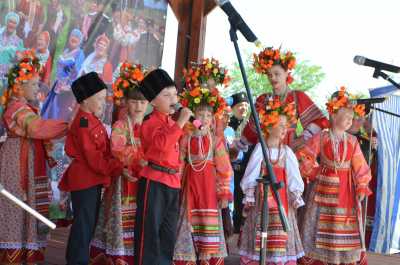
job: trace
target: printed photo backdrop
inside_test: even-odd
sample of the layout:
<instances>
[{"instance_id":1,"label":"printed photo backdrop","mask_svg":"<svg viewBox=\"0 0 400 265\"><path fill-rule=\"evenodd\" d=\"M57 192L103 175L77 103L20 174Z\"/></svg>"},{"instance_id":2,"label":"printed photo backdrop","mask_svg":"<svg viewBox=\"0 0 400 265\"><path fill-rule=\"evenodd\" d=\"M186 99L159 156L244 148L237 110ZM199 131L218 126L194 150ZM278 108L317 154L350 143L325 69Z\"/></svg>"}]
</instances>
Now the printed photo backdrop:
<instances>
[{"instance_id":1,"label":"printed photo backdrop","mask_svg":"<svg viewBox=\"0 0 400 265\"><path fill-rule=\"evenodd\" d=\"M77 105L71 90L71 85L74 80L83 74L93 71L97 72L109 87L109 95L111 95L111 84L121 62L126 61L142 64L145 68L156 67L161 65L167 8L167 2L163 0L0 0L0 93L2 94L7 84L6 75L15 60L16 51L27 49L35 49L43 68L40 78L40 92L35 103L41 110L42 117L49 119L61 119L69 121L77 109ZM49 169L52 183L54 201L58 203L61 197L57 187L58 182L69 162L64 153L63 140L55 143L53 154L58 163L55 168ZM110 127L113 107L112 102L108 102L104 115L104 123ZM4 134L5 130L0 124L0 136ZM61 214L54 210L52 216Z\"/></svg>"}]
</instances>

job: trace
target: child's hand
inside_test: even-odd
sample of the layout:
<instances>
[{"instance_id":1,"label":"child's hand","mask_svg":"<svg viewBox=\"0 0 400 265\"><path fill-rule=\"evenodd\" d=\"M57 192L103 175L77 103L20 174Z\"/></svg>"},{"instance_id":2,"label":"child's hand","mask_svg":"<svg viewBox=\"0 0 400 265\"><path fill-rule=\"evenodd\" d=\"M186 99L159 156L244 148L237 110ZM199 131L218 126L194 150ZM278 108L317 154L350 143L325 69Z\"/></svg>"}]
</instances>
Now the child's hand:
<instances>
[{"instance_id":1,"label":"child's hand","mask_svg":"<svg viewBox=\"0 0 400 265\"><path fill-rule=\"evenodd\" d=\"M191 116L193 116L193 113L190 109L185 107L180 110L179 119L178 117L177 124L178 122L179 127L183 128L185 124L189 121Z\"/></svg>"},{"instance_id":2,"label":"child's hand","mask_svg":"<svg viewBox=\"0 0 400 265\"><path fill-rule=\"evenodd\" d=\"M133 182L137 181L137 178L131 176L131 175L128 169L126 168L124 168L122 174L122 176L126 178L128 181Z\"/></svg>"},{"instance_id":3,"label":"child's hand","mask_svg":"<svg viewBox=\"0 0 400 265\"><path fill-rule=\"evenodd\" d=\"M221 200L220 202L219 200L219 205L220 209L222 209L227 208L229 203L228 200Z\"/></svg>"}]
</instances>

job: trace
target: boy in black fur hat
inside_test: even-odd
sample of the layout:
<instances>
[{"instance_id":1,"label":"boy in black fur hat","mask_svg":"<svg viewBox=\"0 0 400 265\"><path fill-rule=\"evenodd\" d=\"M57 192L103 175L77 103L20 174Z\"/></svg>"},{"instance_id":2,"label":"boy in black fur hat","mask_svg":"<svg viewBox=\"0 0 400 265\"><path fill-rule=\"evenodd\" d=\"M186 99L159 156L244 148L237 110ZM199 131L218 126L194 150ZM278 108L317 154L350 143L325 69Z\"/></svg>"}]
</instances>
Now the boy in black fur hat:
<instances>
[{"instance_id":1,"label":"boy in black fur hat","mask_svg":"<svg viewBox=\"0 0 400 265\"><path fill-rule=\"evenodd\" d=\"M178 213L178 199L181 181L180 177L179 140L183 132L182 128L193 114L188 108L182 108L177 122L173 121L170 115L174 113L177 100L177 92L174 82L164 70L157 69L150 72L142 81L139 87L142 93L154 108L152 112L142 124L141 141L144 151L144 156L148 164L141 170L137 198L137 206L135 230L135 265L172 265L176 236Z\"/></svg>"},{"instance_id":2,"label":"boy in black fur hat","mask_svg":"<svg viewBox=\"0 0 400 265\"><path fill-rule=\"evenodd\" d=\"M59 186L60 190L71 192L71 196L74 218L69 237L66 256L67 265L85 265L89 264L89 245L94 232L101 196L101 188L110 184L111 178L121 175L123 168L122 163L117 159L112 157L110 149L110 142L107 135L106 130L99 118L102 116L106 97L106 86L94 71L82 76L72 83L72 90L75 97L80 106L79 110L72 123L66 138L65 147L66 154L73 159L67 170L61 180Z\"/></svg>"}]
</instances>

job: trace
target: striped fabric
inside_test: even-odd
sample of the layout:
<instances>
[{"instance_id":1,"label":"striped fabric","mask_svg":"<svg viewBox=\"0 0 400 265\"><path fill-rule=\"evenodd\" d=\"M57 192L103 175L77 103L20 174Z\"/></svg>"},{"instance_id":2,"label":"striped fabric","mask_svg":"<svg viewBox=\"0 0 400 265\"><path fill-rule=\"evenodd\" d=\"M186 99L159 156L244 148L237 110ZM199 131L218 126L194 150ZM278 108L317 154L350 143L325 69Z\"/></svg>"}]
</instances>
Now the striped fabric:
<instances>
[{"instance_id":1,"label":"striped fabric","mask_svg":"<svg viewBox=\"0 0 400 265\"><path fill-rule=\"evenodd\" d=\"M128 196L124 198L123 199L121 206L122 220L123 242L125 248L129 249L133 249L134 247L134 228L136 213L136 208L137 206L136 201L136 197L132 196Z\"/></svg>"},{"instance_id":2,"label":"striped fabric","mask_svg":"<svg viewBox=\"0 0 400 265\"><path fill-rule=\"evenodd\" d=\"M268 226L267 245L267 252L274 252L277 257L279 255L284 256L286 253L286 249L288 237L287 233L283 229L279 215L278 208L269 208L269 222ZM256 239L256 243L255 248L256 252L259 252L261 247L261 226L257 230ZM259 217L261 218L261 214Z\"/></svg>"},{"instance_id":3,"label":"striped fabric","mask_svg":"<svg viewBox=\"0 0 400 265\"><path fill-rule=\"evenodd\" d=\"M335 175L331 176L319 175L316 190L315 201L321 204L334 206L339 204L339 194L340 182L339 177Z\"/></svg>"},{"instance_id":4,"label":"striped fabric","mask_svg":"<svg viewBox=\"0 0 400 265\"><path fill-rule=\"evenodd\" d=\"M48 217L48 213L50 201L49 181L47 176L37 176L34 178L35 184L35 192L36 210L41 214Z\"/></svg>"},{"instance_id":5,"label":"striped fabric","mask_svg":"<svg viewBox=\"0 0 400 265\"><path fill-rule=\"evenodd\" d=\"M400 213L399 209L400 193L400 118L389 115L379 111L374 111L373 118L373 124L378 136L378 173L377 180L376 203L375 215L372 235L370 243L370 251L386 254L400 251ZM376 105L376 107L385 110L398 114L400 114L400 96L391 95L385 102ZM378 88L370 91L371 97L380 97L387 96L398 90L392 86Z\"/></svg>"},{"instance_id":6,"label":"striped fabric","mask_svg":"<svg viewBox=\"0 0 400 265\"><path fill-rule=\"evenodd\" d=\"M191 220L193 231L193 238L198 252L203 253L218 253L221 244L220 239L220 232L219 221L218 210L210 209L192 209L191 212Z\"/></svg>"},{"instance_id":7,"label":"striped fabric","mask_svg":"<svg viewBox=\"0 0 400 265\"><path fill-rule=\"evenodd\" d=\"M347 215L345 211L341 213L339 208L335 208L321 207L316 238L316 247L318 248L336 251L347 251L361 248L361 245L359 232L358 223L356 215Z\"/></svg>"}]
</instances>

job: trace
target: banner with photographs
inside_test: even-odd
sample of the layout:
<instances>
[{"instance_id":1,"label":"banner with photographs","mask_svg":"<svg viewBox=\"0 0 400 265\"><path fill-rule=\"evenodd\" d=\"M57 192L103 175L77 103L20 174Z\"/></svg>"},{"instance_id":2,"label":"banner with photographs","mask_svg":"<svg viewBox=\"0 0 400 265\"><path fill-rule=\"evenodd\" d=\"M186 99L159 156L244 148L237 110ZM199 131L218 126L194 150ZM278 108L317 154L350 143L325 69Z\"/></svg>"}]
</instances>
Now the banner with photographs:
<instances>
[{"instance_id":1,"label":"banner with photographs","mask_svg":"<svg viewBox=\"0 0 400 265\"><path fill-rule=\"evenodd\" d=\"M41 109L42 118L51 119L57 119L70 120L77 107L76 102L71 90L71 85L74 80L83 74L93 71L97 72L109 87L109 95L111 95L111 84L121 62L126 61L142 64L146 68L159 66L161 62L165 29L167 6L167 1L163 0L0 0L0 70L0 95L7 86L6 74L16 59L16 52L26 49L35 49L43 68L40 78L40 91L36 103ZM57 183L68 162L68 158L63 154L63 141L56 143L53 156L58 160L58 166L50 171L53 188L54 196L59 198ZM105 125L111 125L112 109L112 102L108 102L104 115L104 121ZM0 126L0 137L6 131Z\"/></svg>"}]
</instances>

